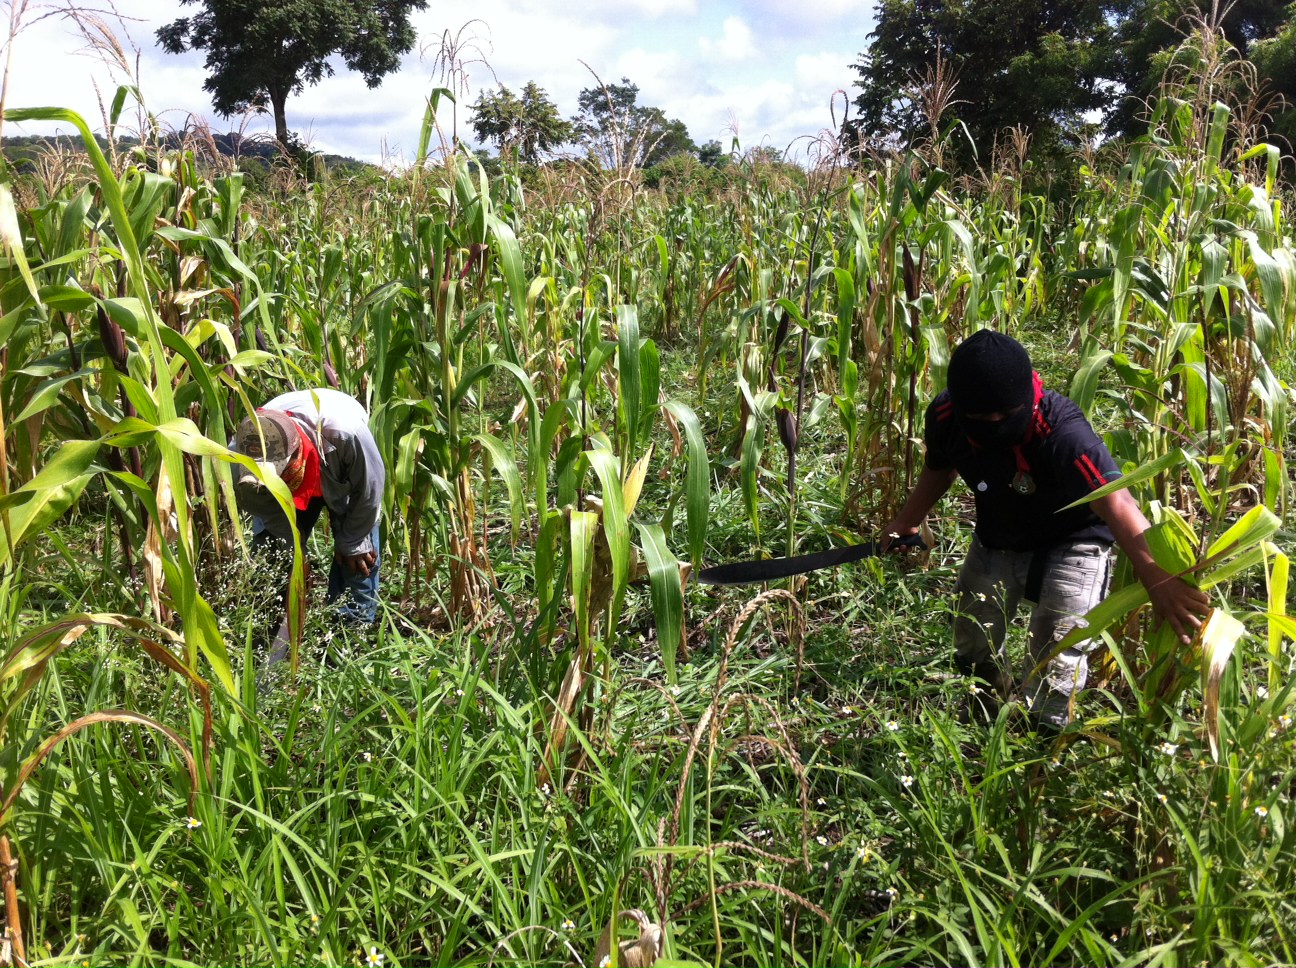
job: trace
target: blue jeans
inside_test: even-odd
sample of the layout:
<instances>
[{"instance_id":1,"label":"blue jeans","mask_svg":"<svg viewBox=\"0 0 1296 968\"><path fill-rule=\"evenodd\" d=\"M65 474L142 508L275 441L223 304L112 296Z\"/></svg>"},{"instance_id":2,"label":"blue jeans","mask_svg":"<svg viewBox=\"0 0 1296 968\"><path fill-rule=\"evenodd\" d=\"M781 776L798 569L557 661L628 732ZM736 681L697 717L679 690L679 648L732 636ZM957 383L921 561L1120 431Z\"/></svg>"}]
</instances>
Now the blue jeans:
<instances>
[{"instance_id":1,"label":"blue jeans","mask_svg":"<svg viewBox=\"0 0 1296 968\"><path fill-rule=\"evenodd\" d=\"M1087 684L1088 653L1099 643L1094 638L1057 653L1055 648L1071 630L1085 625L1084 616L1106 596L1110 581L1112 547L1102 542L1080 541L1067 543L1045 550L1040 591L1028 624L1028 667L1023 691L1035 719L1059 728L1071 721L1074 695ZM953 630L958 667L1004 688L1013 679L1006 663L1004 643L1007 629L1025 595L1034 553L988 549L974 537L958 578L959 602Z\"/></svg>"},{"instance_id":2,"label":"blue jeans","mask_svg":"<svg viewBox=\"0 0 1296 968\"><path fill-rule=\"evenodd\" d=\"M331 604L338 601L338 612L347 621L370 624L375 623L378 600L379 572L381 557L379 537L379 527L376 523L370 536L375 555L375 560L367 576L351 571L344 566L335 554L330 570L326 601Z\"/></svg>"},{"instance_id":3,"label":"blue jeans","mask_svg":"<svg viewBox=\"0 0 1296 968\"><path fill-rule=\"evenodd\" d=\"M338 612L343 619L351 622L371 624L376 621L381 556L379 536L379 526L376 522L370 536L376 558L367 576L353 572L344 567L335 553L329 573L326 601L330 604L338 603ZM325 506L322 498L314 498L305 510L297 510L296 523L304 547ZM283 541L266 530L264 519L253 516L254 549L272 543L283 545ZM282 600L286 604L287 586L286 580Z\"/></svg>"}]
</instances>

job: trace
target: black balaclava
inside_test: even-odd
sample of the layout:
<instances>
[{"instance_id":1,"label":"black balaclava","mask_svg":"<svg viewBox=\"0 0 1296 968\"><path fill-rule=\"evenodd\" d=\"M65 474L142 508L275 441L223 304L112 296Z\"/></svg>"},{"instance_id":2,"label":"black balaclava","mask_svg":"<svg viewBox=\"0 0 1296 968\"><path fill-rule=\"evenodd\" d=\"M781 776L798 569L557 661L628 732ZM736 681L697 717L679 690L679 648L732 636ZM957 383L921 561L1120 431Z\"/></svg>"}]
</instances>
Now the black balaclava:
<instances>
[{"instance_id":1,"label":"black balaclava","mask_svg":"<svg viewBox=\"0 0 1296 968\"><path fill-rule=\"evenodd\" d=\"M948 369L947 383L955 417L964 433L976 444L989 448L1009 447L1022 442L1032 426L1035 398L1034 374L1028 351L1012 337L990 330L981 330L963 341L952 353ZM968 419L967 414L1007 413L1019 406L1020 410L997 422Z\"/></svg>"}]
</instances>

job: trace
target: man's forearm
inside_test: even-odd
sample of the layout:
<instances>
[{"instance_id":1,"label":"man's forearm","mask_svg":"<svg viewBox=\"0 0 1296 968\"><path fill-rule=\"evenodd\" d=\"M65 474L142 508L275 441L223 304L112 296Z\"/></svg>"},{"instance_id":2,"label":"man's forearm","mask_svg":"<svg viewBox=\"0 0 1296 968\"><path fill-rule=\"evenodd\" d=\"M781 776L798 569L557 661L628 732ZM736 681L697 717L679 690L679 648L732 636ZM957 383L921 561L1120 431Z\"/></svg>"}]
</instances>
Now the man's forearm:
<instances>
[{"instance_id":1,"label":"man's forearm","mask_svg":"<svg viewBox=\"0 0 1296 968\"><path fill-rule=\"evenodd\" d=\"M953 470L938 470L925 466L904 505L897 514L893 522L913 528L920 526L937 502L949 489L958 474Z\"/></svg>"}]
</instances>

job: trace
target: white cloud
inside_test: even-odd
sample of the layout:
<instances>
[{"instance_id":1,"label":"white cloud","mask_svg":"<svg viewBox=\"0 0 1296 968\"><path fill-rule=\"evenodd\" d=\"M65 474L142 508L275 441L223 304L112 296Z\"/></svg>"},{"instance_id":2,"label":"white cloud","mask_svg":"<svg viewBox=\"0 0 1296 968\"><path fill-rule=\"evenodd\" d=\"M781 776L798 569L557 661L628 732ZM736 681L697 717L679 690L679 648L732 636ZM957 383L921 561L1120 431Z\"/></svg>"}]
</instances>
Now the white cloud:
<instances>
[{"instance_id":1,"label":"white cloud","mask_svg":"<svg viewBox=\"0 0 1296 968\"><path fill-rule=\"evenodd\" d=\"M515 90L534 79L567 117L576 113L578 92L596 84L591 68L607 83L626 77L640 87L640 100L684 121L698 143L715 138L728 146L730 125L736 122L744 147L764 143L783 148L799 135L816 132L832 123L828 106L833 90L852 83L851 68L871 26L871 0L673 0L626 0L614 5L552 0L440 0L415 16L420 48L408 55L402 69L373 90L339 64L337 75L288 99L288 123L318 148L376 161L387 151L414 152L429 91L447 80L438 59L445 33L459 50L449 82L456 88L459 136L471 140L469 105L485 90L501 83ZM106 100L120 82L99 61L70 55L85 44L67 25L52 21L34 27L16 43L9 106L58 105L81 111L95 128L102 124L91 81L95 77ZM190 113L207 118L217 132L238 128L242 120L214 117L209 94L202 90L204 54L168 55L153 45L156 28L195 10L174 0L115 0L123 15L140 19L127 25L141 53L141 83L146 104L170 126L181 127ZM264 116L253 123L253 130L268 130L272 124ZM52 127L22 126L27 133L47 133ZM447 104L441 117L448 130L452 108Z\"/></svg>"},{"instance_id":2,"label":"white cloud","mask_svg":"<svg viewBox=\"0 0 1296 968\"><path fill-rule=\"evenodd\" d=\"M875 5L874 0L796 0L795 4L784 0L741 0L740 6L761 23L782 23L794 25L793 34L802 35L820 30L840 33L847 25L863 24L865 29L870 29L874 16Z\"/></svg>"},{"instance_id":3,"label":"white cloud","mask_svg":"<svg viewBox=\"0 0 1296 968\"><path fill-rule=\"evenodd\" d=\"M696 0L618 0L618 2L604 5L596 2L588 5L582 4L575 5L584 16L601 16L612 22L625 22L627 13L651 19L666 19L684 16L694 16L698 11Z\"/></svg>"},{"instance_id":4,"label":"white cloud","mask_svg":"<svg viewBox=\"0 0 1296 968\"><path fill-rule=\"evenodd\" d=\"M717 41L705 36L699 39L699 48L704 56L730 62L743 61L755 56L757 52L751 29L741 17L732 16L725 19L721 37Z\"/></svg>"}]
</instances>

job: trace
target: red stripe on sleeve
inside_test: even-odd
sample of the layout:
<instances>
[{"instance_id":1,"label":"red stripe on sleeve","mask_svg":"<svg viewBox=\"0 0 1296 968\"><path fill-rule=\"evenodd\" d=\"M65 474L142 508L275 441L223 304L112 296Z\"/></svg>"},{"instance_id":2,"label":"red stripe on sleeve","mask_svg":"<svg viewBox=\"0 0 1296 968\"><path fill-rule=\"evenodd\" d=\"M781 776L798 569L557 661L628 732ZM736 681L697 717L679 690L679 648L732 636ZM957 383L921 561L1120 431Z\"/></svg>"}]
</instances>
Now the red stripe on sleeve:
<instances>
[{"instance_id":1,"label":"red stripe on sleeve","mask_svg":"<svg viewBox=\"0 0 1296 968\"><path fill-rule=\"evenodd\" d=\"M1095 490L1103 486L1107 483L1105 479L1093 463L1089 456L1083 454L1075 461L1076 465L1086 480L1091 490Z\"/></svg>"}]
</instances>

